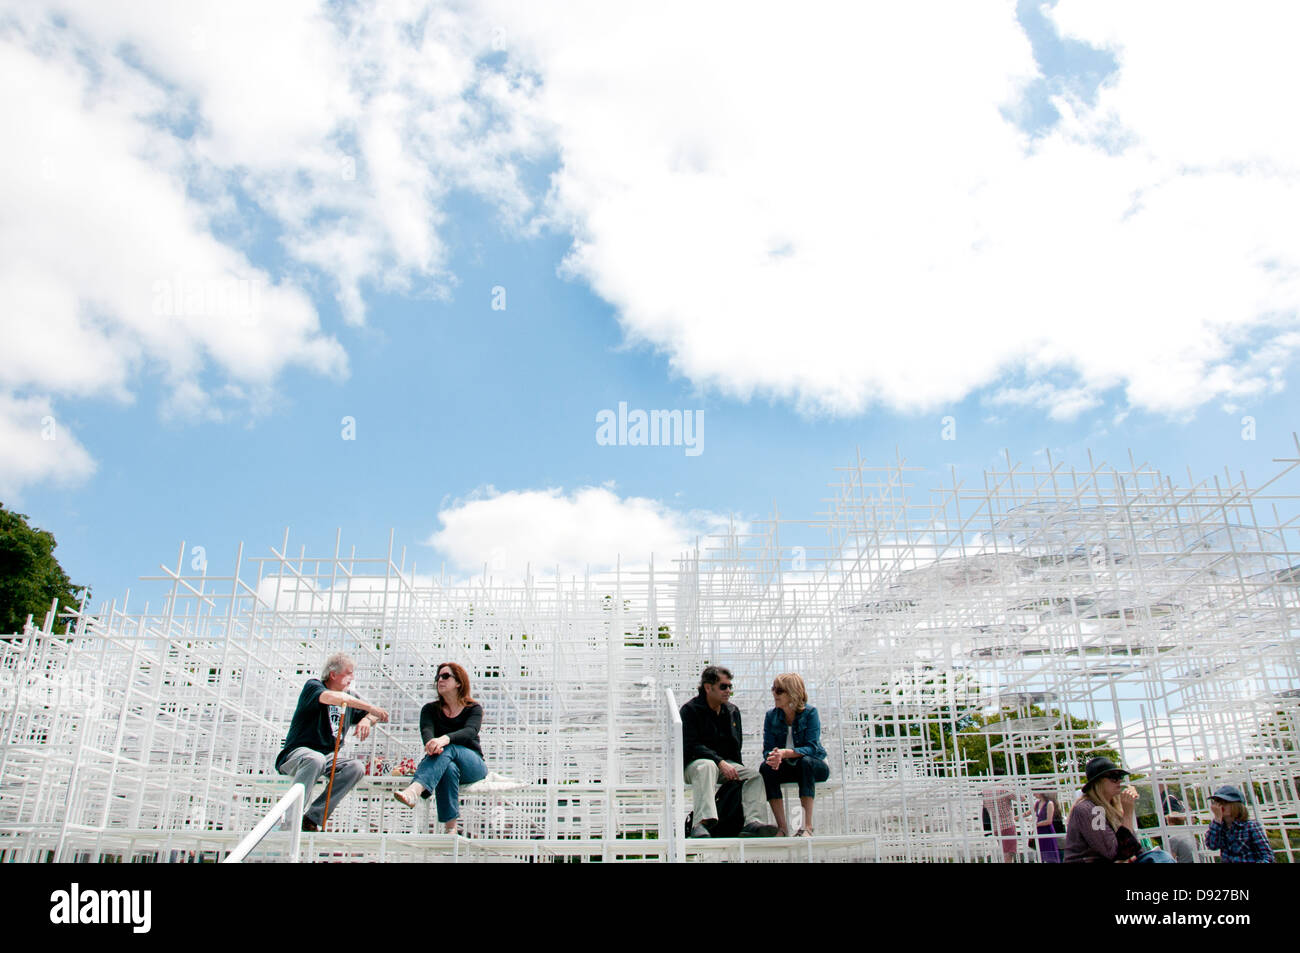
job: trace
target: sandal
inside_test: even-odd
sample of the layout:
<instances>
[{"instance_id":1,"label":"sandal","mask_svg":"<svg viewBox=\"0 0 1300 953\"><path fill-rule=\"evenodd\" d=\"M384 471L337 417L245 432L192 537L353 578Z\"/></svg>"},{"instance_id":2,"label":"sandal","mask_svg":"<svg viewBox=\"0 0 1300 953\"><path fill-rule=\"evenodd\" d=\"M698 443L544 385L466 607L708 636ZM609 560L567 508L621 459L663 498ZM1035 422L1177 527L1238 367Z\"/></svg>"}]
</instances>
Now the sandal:
<instances>
[{"instance_id":1,"label":"sandal","mask_svg":"<svg viewBox=\"0 0 1300 953\"><path fill-rule=\"evenodd\" d=\"M794 836L797 837L813 837L813 833L812 829L800 828Z\"/></svg>"},{"instance_id":2,"label":"sandal","mask_svg":"<svg viewBox=\"0 0 1300 953\"><path fill-rule=\"evenodd\" d=\"M408 799L403 791L394 791L394 798L409 808L415 808L415 803L413 799Z\"/></svg>"}]
</instances>

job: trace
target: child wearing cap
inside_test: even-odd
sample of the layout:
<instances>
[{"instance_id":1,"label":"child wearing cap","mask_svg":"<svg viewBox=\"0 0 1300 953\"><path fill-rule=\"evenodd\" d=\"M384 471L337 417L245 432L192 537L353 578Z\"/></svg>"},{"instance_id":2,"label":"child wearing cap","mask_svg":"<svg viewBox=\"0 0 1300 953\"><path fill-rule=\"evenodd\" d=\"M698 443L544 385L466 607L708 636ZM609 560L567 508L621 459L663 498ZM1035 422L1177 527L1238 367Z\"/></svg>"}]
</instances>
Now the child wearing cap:
<instances>
[{"instance_id":1,"label":"child wearing cap","mask_svg":"<svg viewBox=\"0 0 1300 953\"><path fill-rule=\"evenodd\" d=\"M1224 785L1212 792L1210 804L1213 820L1207 832L1205 841L1207 849L1220 851L1220 860L1224 863L1270 863L1274 862L1273 851L1260 824L1250 819L1241 791L1234 786Z\"/></svg>"}]
</instances>

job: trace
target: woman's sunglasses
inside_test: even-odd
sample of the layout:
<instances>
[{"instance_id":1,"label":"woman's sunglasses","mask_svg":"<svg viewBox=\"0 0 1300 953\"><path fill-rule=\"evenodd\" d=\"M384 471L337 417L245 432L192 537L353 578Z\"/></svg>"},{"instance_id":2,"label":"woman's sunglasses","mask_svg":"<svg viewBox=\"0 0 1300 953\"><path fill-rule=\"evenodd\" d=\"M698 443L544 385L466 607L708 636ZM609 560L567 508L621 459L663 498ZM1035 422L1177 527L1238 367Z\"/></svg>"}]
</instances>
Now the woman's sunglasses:
<instances>
[{"instance_id":1,"label":"woman's sunglasses","mask_svg":"<svg viewBox=\"0 0 1300 953\"><path fill-rule=\"evenodd\" d=\"M438 674L437 679L440 681L446 679L450 679L454 678L454 674L450 672L445 672Z\"/></svg>"}]
</instances>

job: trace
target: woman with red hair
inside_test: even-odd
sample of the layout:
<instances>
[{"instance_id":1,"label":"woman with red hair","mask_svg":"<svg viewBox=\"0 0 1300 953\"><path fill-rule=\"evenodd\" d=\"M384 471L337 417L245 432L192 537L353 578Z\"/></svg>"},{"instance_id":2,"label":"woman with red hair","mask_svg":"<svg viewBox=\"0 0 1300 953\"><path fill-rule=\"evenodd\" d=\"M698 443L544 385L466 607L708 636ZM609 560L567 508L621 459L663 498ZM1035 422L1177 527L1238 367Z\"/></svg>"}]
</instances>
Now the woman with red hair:
<instances>
[{"instance_id":1,"label":"woman with red hair","mask_svg":"<svg viewBox=\"0 0 1300 953\"><path fill-rule=\"evenodd\" d=\"M479 740L483 714L482 706L471 697L468 672L458 663L447 662L439 664L436 684L438 699L423 706L419 720L425 755L416 770L412 784L402 791L395 792L395 797L410 808L414 806L416 796L429 797L432 792L436 797L438 820L443 823L445 833L457 833L459 813L459 788L483 779L487 773Z\"/></svg>"}]
</instances>

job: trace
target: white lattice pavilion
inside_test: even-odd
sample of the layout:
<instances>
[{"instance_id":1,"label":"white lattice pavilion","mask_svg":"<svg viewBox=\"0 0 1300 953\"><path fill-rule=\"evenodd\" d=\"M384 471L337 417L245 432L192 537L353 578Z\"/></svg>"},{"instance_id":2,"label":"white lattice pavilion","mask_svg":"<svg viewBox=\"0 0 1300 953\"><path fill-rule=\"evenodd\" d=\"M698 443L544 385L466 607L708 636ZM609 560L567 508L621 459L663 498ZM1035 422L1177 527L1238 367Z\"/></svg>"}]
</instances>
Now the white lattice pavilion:
<instances>
[{"instance_id":1,"label":"white lattice pavilion","mask_svg":"<svg viewBox=\"0 0 1300 953\"><path fill-rule=\"evenodd\" d=\"M1201 813L1210 787L1233 782L1249 792L1253 815L1281 837L1280 859L1295 859L1299 823L1300 561L1294 459L1261 488L1227 476L1179 485L1149 466L1070 468L1050 461L1045 467L990 470L977 485L934 481L904 464L842 468L825 514L812 524L773 519L705 540L676 562L577 578L539 573L512 584L488 578L467 586L418 575L400 551L373 557L291 550L288 535L264 557L236 553L229 576L187 572L183 544L160 607L56 611L0 645L0 856L7 860L218 859L250 831L289 787L272 767L301 685L333 650L347 650L358 660L357 691L390 710L393 719L347 753L390 766L419 753L418 714L442 660L465 663L487 715L483 741L490 768L510 780L463 796L463 838L438 835L431 817L396 803L393 775L370 776L332 814L327 832L302 836L303 857L369 860L735 859L1001 860L1001 850L980 826L987 767L964 760L951 741L977 714L1000 717L986 748L1008 772L996 782L1023 797L1042 788L1072 802L1079 780L1074 765L1100 737L1131 768L1180 792ZM768 681L780 671L802 672L821 715L832 775L820 799L814 841L688 841L672 706L689 698L706 661L734 671L747 730L746 759L756 764ZM267 836L248 859L283 859L291 848L286 832ZM1051 749L1064 754L1047 772L1030 765L1029 755ZM1020 853L1028 859L1029 820L1021 819ZM1070 727L1069 717L1096 723L1089 732ZM1155 836L1167 833L1157 806Z\"/></svg>"}]
</instances>

